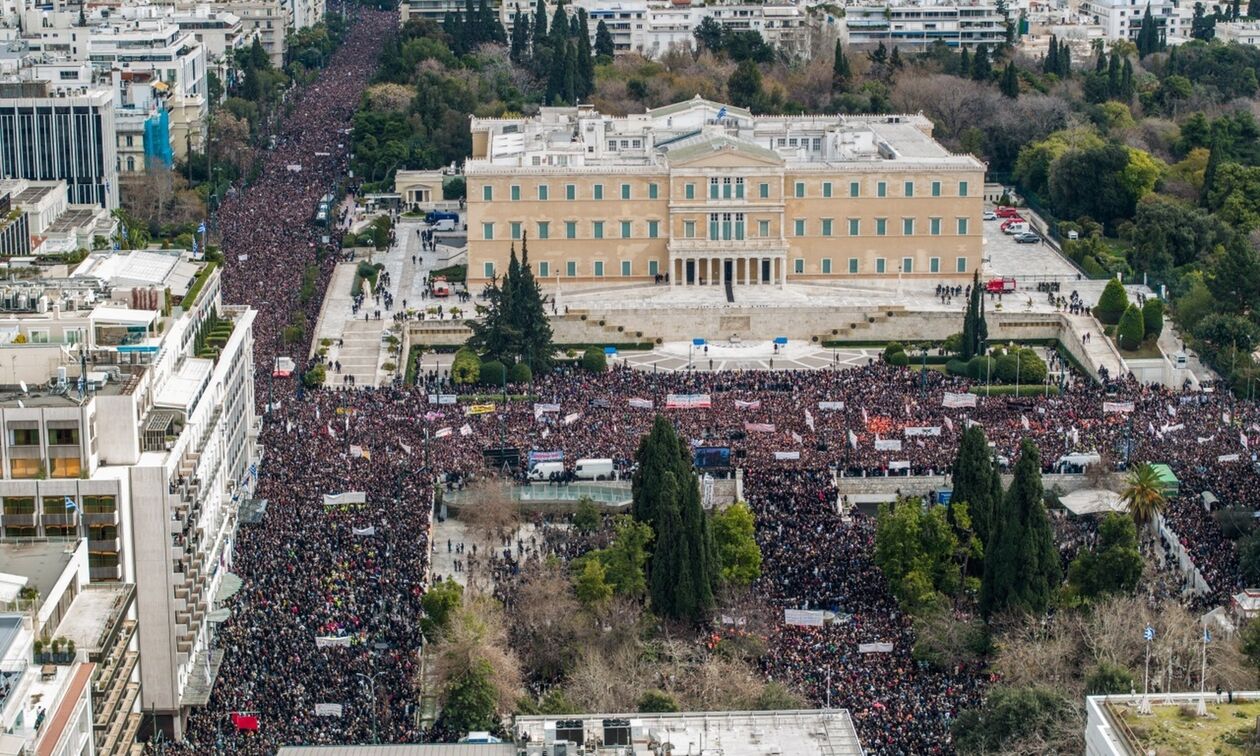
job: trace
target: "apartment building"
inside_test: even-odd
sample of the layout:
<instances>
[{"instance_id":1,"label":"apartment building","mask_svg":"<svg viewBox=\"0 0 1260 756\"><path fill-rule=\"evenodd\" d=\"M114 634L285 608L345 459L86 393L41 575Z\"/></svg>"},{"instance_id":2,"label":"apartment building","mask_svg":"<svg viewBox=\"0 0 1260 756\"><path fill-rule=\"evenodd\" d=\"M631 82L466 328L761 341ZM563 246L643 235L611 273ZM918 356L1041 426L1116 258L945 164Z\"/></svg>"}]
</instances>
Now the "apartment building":
<instances>
[{"instance_id":1,"label":"apartment building","mask_svg":"<svg viewBox=\"0 0 1260 756\"><path fill-rule=\"evenodd\" d=\"M1260 46L1260 21L1251 20L1248 21L1218 22L1215 27L1215 38L1225 43L1234 42L1254 46Z\"/></svg>"},{"instance_id":2,"label":"apartment building","mask_svg":"<svg viewBox=\"0 0 1260 756\"><path fill-rule=\"evenodd\" d=\"M1102 27L1106 40L1136 40L1141 27L1142 20L1148 7L1158 28L1169 38L1189 35L1189 20L1183 17L1181 0L1082 0L1077 11L1089 21Z\"/></svg>"},{"instance_id":3,"label":"apartment building","mask_svg":"<svg viewBox=\"0 0 1260 756\"><path fill-rule=\"evenodd\" d=\"M25 220L29 245L27 253L38 255L58 255L81 249L91 249L98 239L109 240L113 235L118 221L107 211L98 205L74 205L69 202L68 187L64 181L37 182L11 179L0 181L0 195L7 194L11 197L11 214L19 210Z\"/></svg>"},{"instance_id":4,"label":"apartment building","mask_svg":"<svg viewBox=\"0 0 1260 756\"><path fill-rule=\"evenodd\" d=\"M283 68L287 34L294 26L293 12L291 6L283 0L228 0L211 4L215 10L229 12L238 17L242 25L245 36L251 42L256 37L268 55L272 65L277 68ZM177 3L176 9L189 9L197 7L193 4Z\"/></svg>"},{"instance_id":5,"label":"apartment building","mask_svg":"<svg viewBox=\"0 0 1260 756\"><path fill-rule=\"evenodd\" d=\"M173 250L89 255L69 278L9 283L0 288L0 381L10 389L0 398L0 503L5 541L86 538L90 581L135 583L138 648L143 656L141 705L169 737L180 738L189 709L206 704L223 651L215 646L214 614L222 586L236 581L229 574L238 505L255 480L257 421L253 413L252 310L222 305L218 268Z\"/></svg>"},{"instance_id":6,"label":"apartment building","mask_svg":"<svg viewBox=\"0 0 1260 756\"><path fill-rule=\"evenodd\" d=\"M920 4L857 4L844 6L842 16L835 17L824 14L819 17L823 22L832 21L833 32L850 45L875 47L880 43L908 52L925 50L938 41L952 48L974 49L982 44L993 47L1005 41L1006 21L994 4L986 3L969 4L928 2Z\"/></svg>"},{"instance_id":7,"label":"apartment building","mask_svg":"<svg viewBox=\"0 0 1260 756\"><path fill-rule=\"evenodd\" d=\"M782 284L789 280L831 281L862 277L922 276L936 279L969 277L980 261L984 164L969 155L952 154L931 138L932 122L920 115L860 116L753 116L749 111L697 98L626 117L604 116L589 106L545 108L533 119L471 119L473 153L466 162L469 278L473 287L505 271L510 249L528 235L530 259L539 278L588 283L654 281L668 276L670 284Z\"/></svg>"},{"instance_id":8,"label":"apartment building","mask_svg":"<svg viewBox=\"0 0 1260 756\"><path fill-rule=\"evenodd\" d=\"M0 256L7 257L28 255L31 248L30 241L29 224L25 213L19 208L14 208L11 194L0 190Z\"/></svg>"},{"instance_id":9,"label":"apartment building","mask_svg":"<svg viewBox=\"0 0 1260 756\"><path fill-rule=\"evenodd\" d=\"M191 8L172 8L171 21L177 25L181 31L192 34L204 49L207 69L214 73L223 84L225 93L229 75L229 71L233 70L235 51L247 46L249 37L240 18L229 10L202 5Z\"/></svg>"},{"instance_id":10,"label":"apartment building","mask_svg":"<svg viewBox=\"0 0 1260 756\"><path fill-rule=\"evenodd\" d=\"M43 181L66 181L71 201L77 204L98 204L111 210L118 207L118 170L116 154L113 92L104 88L89 88L75 93L54 91L46 81L0 82L0 177Z\"/></svg>"}]
</instances>

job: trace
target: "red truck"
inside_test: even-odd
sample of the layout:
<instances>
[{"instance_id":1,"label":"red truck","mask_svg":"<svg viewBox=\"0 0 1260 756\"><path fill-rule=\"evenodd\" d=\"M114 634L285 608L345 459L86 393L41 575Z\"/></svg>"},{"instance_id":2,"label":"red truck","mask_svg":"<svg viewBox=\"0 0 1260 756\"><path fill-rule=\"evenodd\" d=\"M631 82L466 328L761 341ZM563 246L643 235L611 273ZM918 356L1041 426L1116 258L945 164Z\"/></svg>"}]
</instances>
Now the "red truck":
<instances>
[{"instance_id":1,"label":"red truck","mask_svg":"<svg viewBox=\"0 0 1260 756\"><path fill-rule=\"evenodd\" d=\"M1012 277L1003 277L988 280L986 284L986 291L989 293L999 294L1012 292L1016 290L1016 279Z\"/></svg>"},{"instance_id":2,"label":"red truck","mask_svg":"<svg viewBox=\"0 0 1260 756\"><path fill-rule=\"evenodd\" d=\"M1018 211L1015 207L1004 206L995 208L995 214L1000 218L1007 218L1018 217Z\"/></svg>"},{"instance_id":3,"label":"red truck","mask_svg":"<svg viewBox=\"0 0 1260 756\"><path fill-rule=\"evenodd\" d=\"M451 293L451 287L445 277L441 276L433 277L431 284L431 292L434 297L448 297Z\"/></svg>"}]
</instances>

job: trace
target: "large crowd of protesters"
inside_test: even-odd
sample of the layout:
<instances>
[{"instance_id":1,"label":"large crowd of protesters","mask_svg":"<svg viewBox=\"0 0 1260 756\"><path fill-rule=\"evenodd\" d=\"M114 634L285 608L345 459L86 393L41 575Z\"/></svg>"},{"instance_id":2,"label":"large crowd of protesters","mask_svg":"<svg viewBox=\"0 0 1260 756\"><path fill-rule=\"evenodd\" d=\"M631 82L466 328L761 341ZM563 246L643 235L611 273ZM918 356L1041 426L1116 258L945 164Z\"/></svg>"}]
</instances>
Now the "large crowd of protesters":
<instances>
[{"instance_id":1,"label":"large crowd of protesters","mask_svg":"<svg viewBox=\"0 0 1260 756\"><path fill-rule=\"evenodd\" d=\"M570 470L576 458L612 458L621 473L629 473L636 447L657 413L666 413L692 445L730 447L732 465L743 468L765 558L760 594L780 607L830 609L839 619L822 628L780 625L768 640L764 672L801 690L816 704L849 708L867 749L875 754L948 752L948 722L981 698L988 679L983 669L929 670L912 660L913 631L872 562L873 519L837 506L836 476L928 475L946 477L962 431L972 422L983 426L999 459L1011 460L1025 436L1037 440L1047 472L1067 454L1098 452L1112 468L1145 461L1168 463L1181 479L1181 492L1165 509L1168 522L1219 601L1240 584L1236 554L1198 493L1211 490L1221 506L1248 505L1257 488L1248 438L1260 429L1254 409L1219 394L1181 392L1120 379L1097 384L1077 380L1063 395L979 398L974 406L945 406L947 393L966 393L971 382L931 371L924 375L876 363L852 369L798 372L652 373L616 368L598 376L568 368L537 376L533 385L509 388L530 398L506 403L487 396L449 404L449 396L476 392L432 376L422 386L300 391L295 380L272 381L273 358L302 347L281 345L282 330L292 322L304 267L320 262L322 292L337 255L316 256L324 231L310 223L317 201L347 172L349 120L374 69L381 40L396 28L396 15L359 8L347 39L316 82L298 93L290 115L275 122L275 147L262 151L263 169L257 180L230 193L217 218L225 257L224 301L254 306L258 399L268 402L258 496L269 503L262 523L240 525L232 570L245 580L215 643L225 654L209 704L192 712L184 743L166 745L167 752L269 754L290 743L415 742L425 738L415 706L420 599L428 586L433 479L455 484L482 473L489 449L561 453ZM521 560L574 550L545 527L534 542L506 542L501 554L482 555L500 582L516 574ZM1065 557L1090 543L1090 532L1063 523ZM365 502L324 501L323 495L362 491ZM860 643L892 643L891 652L858 653ZM315 323L319 298L306 305L307 323ZM258 718L241 729L233 714Z\"/></svg>"}]
</instances>

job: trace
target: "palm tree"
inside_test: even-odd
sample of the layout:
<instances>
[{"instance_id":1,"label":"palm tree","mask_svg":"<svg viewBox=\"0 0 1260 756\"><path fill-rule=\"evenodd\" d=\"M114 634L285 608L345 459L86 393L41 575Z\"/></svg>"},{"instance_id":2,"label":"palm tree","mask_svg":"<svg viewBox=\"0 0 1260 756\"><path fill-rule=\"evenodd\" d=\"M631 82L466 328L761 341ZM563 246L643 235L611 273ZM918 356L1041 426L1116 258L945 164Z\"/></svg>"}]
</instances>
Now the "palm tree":
<instances>
[{"instance_id":1,"label":"palm tree","mask_svg":"<svg viewBox=\"0 0 1260 756\"><path fill-rule=\"evenodd\" d=\"M1165 503L1164 486L1155 468L1150 463L1143 463L1131 471L1120 499L1138 526L1149 524L1153 518L1162 511Z\"/></svg>"}]
</instances>

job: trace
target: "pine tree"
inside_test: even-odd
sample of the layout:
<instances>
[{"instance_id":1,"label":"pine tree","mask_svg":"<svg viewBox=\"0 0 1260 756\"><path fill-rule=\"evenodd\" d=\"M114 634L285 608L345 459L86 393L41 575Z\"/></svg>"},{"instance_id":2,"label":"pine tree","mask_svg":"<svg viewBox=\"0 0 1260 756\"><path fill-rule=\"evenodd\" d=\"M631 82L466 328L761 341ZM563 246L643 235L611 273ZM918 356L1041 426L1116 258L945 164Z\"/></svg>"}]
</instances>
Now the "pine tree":
<instances>
[{"instance_id":1,"label":"pine tree","mask_svg":"<svg viewBox=\"0 0 1260 756\"><path fill-rule=\"evenodd\" d=\"M1000 86L1001 92L1008 98L1018 98L1020 90L1018 76L1014 62L1012 61L1005 66Z\"/></svg>"},{"instance_id":2,"label":"pine tree","mask_svg":"<svg viewBox=\"0 0 1260 756\"><path fill-rule=\"evenodd\" d=\"M528 365L535 372L547 369L552 365L554 348L550 323L547 315L545 298L534 275L528 258L527 233L522 235L522 248L517 280L513 283L514 299L514 308L511 318L520 330L520 341L513 356Z\"/></svg>"},{"instance_id":3,"label":"pine tree","mask_svg":"<svg viewBox=\"0 0 1260 756\"><path fill-rule=\"evenodd\" d=\"M578 79L577 92L579 99L585 99L594 91L595 79L595 68L588 23L587 10L579 8L577 15L579 24L579 29L576 41L577 47L576 56Z\"/></svg>"},{"instance_id":4,"label":"pine tree","mask_svg":"<svg viewBox=\"0 0 1260 756\"><path fill-rule=\"evenodd\" d=\"M520 361L530 366L532 373L548 368L551 364L553 350L551 328L545 313L543 297L528 261L527 238L522 237L521 259L517 258L515 244L511 244L508 268L502 279L497 278L485 287L483 295L487 303L485 316L481 320L468 322L473 332L468 341L469 346L495 360L508 364Z\"/></svg>"},{"instance_id":5,"label":"pine tree","mask_svg":"<svg viewBox=\"0 0 1260 756\"><path fill-rule=\"evenodd\" d=\"M898 46L894 45L890 56L889 63L892 68L899 71L903 66L903 62L899 52Z\"/></svg>"},{"instance_id":6,"label":"pine tree","mask_svg":"<svg viewBox=\"0 0 1260 756\"><path fill-rule=\"evenodd\" d=\"M615 53L615 46L610 32L602 19L598 22L596 31L595 52L598 57L604 61L611 61Z\"/></svg>"},{"instance_id":7,"label":"pine tree","mask_svg":"<svg viewBox=\"0 0 1260 756\"><path fill-rule=\"evenodd\" d=\"M968 505L975 532L983 544L988 542L997 501L992 498L994 469L993 460L983 428L977 424L964 431L952 469L953 488L950 503L964 503Z\"/></svg>"},{"instance_id":8,"label":"pine tree","mask_svg":"<svg viewBox=\"0 0 1260 756\"><path fill-rule=\"evenodd\" d=\"M971 69L972 78L977 81L988 81L992 75L992 69L989 57L987 45L983 43L977 46Z\"/></svg>"},{"instance_id":9,"label":"pine tree","mask_svg":"<svg viewBox=\"0 0 1260 756\"><path fill-rule=\"evenodd\" d=\"M848 82L852 76L851 68L843 47L841 42L838 38L835 43L833 65L833 89L836 88L842 89Z\"/></svg>"},{"instance_id":10,"label":"pine tree","mask_svg":"<svg viewBox=\"0 0 1260 756\"><path fill-rule=\"evenodd\" d=\"M887 61L888 51L883 41L880 41L876 49L872 52L868 54L869 59L876 64L882 64Z\"/></svg>"},{"instance_id":11,"label":"pine tree","mask_svg":"<svg viewBox=\"0 0 1260 756\"><path fill-rule=\"evenodd\" d=\"M1039 451L1030 439L1022 441L1020 458L1015 466L1013 480L998 512L986 546L980 605L985 618L1007 610L1031 612L1037 614L1044 612L1061 581L1060 561L1044 506Z\"/></svg>"},{"instance_id":12,"label":"pine tree","mask_svg":"<svg viewBox=\"0 0 1260 756\"><path fill-rule=\"evenodd\" d=\"M463 16L462 33L460 40L460 45L464 51L470 50L480 42L480 31L478 27L479 19L473 0L465 0Z\"/></svg>"}]
</instances>

